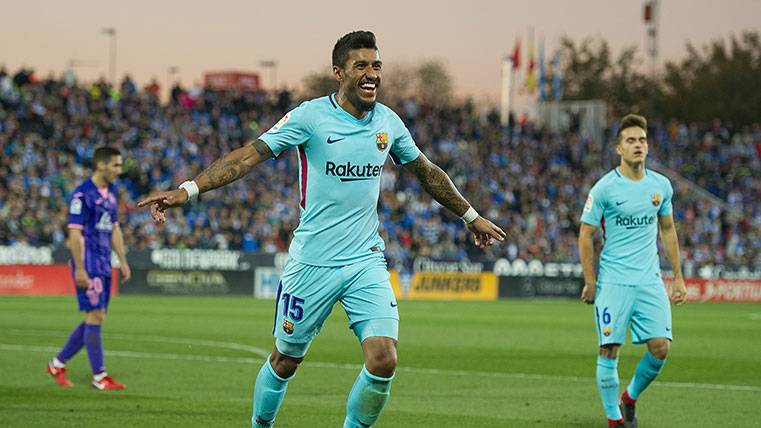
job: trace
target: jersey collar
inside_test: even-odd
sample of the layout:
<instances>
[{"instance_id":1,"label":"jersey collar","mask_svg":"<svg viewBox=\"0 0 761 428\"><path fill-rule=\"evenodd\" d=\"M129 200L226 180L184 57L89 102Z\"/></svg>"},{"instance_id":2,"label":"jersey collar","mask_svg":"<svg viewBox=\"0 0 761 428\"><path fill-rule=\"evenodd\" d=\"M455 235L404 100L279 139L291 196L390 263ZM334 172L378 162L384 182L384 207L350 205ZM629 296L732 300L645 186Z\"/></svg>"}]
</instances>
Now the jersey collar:
<instances>
[{"instance_id":1,"label":"jersey collar","mask_svg":"<svg viewBox=\"0 0 761 428\"><path fill-rule=\"evenodd\" d=\"M328 98L332 106L341 116L345 117L354 122L360 124L366 124L372 121L374 114L376 109L374 108L370 111L368 113L364 118L360 119L357 118L342 108L338 102L336 97L337 93L335 92L330 94Z\"/></svg>"}]
</instances>

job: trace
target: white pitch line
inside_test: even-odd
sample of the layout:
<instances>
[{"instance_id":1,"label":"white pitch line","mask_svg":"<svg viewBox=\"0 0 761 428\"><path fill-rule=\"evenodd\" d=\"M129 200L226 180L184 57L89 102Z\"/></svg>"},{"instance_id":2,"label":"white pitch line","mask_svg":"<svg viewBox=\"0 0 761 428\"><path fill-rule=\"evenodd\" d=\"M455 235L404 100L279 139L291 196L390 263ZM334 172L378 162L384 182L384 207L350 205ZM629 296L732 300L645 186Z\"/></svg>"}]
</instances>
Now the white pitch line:
<instances>
[{"instance_id":1,"label":"white pitch line","mask_svg":"<svg viewBox=\"0 0 761 428\"><path fill-rule=\"evenodd\" d=\"M234 357L208 356L204 355L173 354L167 353L152 353L129 351L117 351L107 350L104 355L111 357L118 357L171 360L201 361L210 362L241 363L247 364L254 363L258 364L264 361L260 358ZM51 353L56 353L60 349L53 347L0 344L0 350Z\"/></svg>"},{"instance_id":2,"label":"white pitch line","mask_svg":"<svg viewBox=\"0 0 761 428\"><path fill-rule=\"evenodd\" d=\"M594 383L595 379L590 377L565 376L537 374L492 372L409 367L399 367L398 371L402 372L442 376L460 376L528 380L535 380L555 382L560 381L571 382ZM110 350L105 352L106 356L117 357L193 361L216 362L250 364L262 364L261 358L239 357L222 357L203 355L197 355L162 353L152 353L129 351L116 351ZM761 392L761 386L721 384L712 384L684 382L654 381L656 385L673 388L717 390L740 392ZM26 352L56 353L59 349L54 347L0 344L0 350ZM361 365L304 361L305 366L332 369L342 369L359 370Z\"/></svg>"},{"instance_id":3,"label":"white pitch line","mask_svg":"<svg viewBox=\"0 0 761 428\"><path fill-rule=\"evenodd\" d=\"M175 337L159 336L135 335L113 333L107 333L106 338L111 339L161 343L168 343L195 346L203 346L243 351L252 353L260 356L263 358L268 356L271 352L262 348L254 347L237 343L217 341L179 338ZM32 335L40 337L56 337L69 334L69 331L26 330L9 329L4 333L19 334L26 336Z\"/></svg>"}]
</instances>

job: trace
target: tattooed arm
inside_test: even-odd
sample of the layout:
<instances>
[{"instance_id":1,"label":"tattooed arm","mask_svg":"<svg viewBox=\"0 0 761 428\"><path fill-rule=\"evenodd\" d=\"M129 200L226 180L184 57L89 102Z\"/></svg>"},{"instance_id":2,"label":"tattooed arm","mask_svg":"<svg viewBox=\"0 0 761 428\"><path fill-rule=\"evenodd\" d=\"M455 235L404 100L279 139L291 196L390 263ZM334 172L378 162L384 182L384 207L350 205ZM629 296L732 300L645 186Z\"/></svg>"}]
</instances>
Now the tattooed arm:
<instances>
[{"instance_id":1,"label":"tattooed arm","mask_svg":"<svg viewBox=\"0 0 761 428\"><path fill-rule=\"evenodd\" d=\"M459 192L447 174L438 166L429 160L422 152L417 159L404 165L405 168L416 176L425 190L438 202L460 218L468 209L471 206Z\"/></svg>"},{"instance_id":2,"label":"tattooed arm","mask_svg":"<svg viewBox=\"0 0 761 428\"><path fill-rule=\"evenodd\" d=\"M198 189L198 194L227 185L249 173L256 165L267 159L274 157L273 151L261 140L257 140L237 149L218 159L196 177L194 181ZM166 222L165 209L182 205L189 201L190 195L186 189L179 189L152 194L138 203L138 207L151 206L151 212L153 219L161 223Z\"/></svg>"},{"instance_id":3,"label":"tattooed arm","mask_svg":"<svg viewBox=\"0 0 761 428\"><path fill-rule=\"evenodd\" d=\"M438 202L460 218L471 208L467 200L461 195L447 174L438 166L429 160L422 152L417 159L404 165L406 169L416 176L425 190ZM473 220L466 224L467 228L473 233L475 245L483 248L492 244L494 239L502 241L506 236L504 231L487 219L479 215Z\"/></svg>"},{"instance_id":4,"label":"tattooed arm","mask_svg":"<svg viewBox=\"0 0 761 428\"><path fill-rule=\"evenodd\" d=\"M260 140L255 141L231 152L214 162L194 179L199 189L199 194L228 184L242 177L250 172L257 164L274 156L273 152L265 143Z\"/></svg>"}]
</instances>

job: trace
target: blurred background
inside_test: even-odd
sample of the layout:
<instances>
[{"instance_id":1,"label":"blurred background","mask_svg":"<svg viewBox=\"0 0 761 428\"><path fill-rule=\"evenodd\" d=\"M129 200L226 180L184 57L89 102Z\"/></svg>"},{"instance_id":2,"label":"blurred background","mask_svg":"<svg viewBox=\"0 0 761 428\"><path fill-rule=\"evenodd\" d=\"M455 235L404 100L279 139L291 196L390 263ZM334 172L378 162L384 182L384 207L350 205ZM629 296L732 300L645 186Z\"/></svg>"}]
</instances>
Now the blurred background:
<instances>
[{"instance_id":1,"label":"blurred background","mask_svg":"<svg viewBox=\"0 0 761 428\"><path fill-rule=\"evenodd\" d=\"M287 6L240 1L191 4L184 2L34 2L0 7L4 19L0 37L0 264L65 264L69 253L65 247L67 202L75 186L91 174L89 160L96 146L109 143L122 149L126 171L120 181L120 220L136 276L122 292L231 293L271 295L298 216L296 153L289 153L259 166L249 177L202 197L200 202L172 212L166 226L153 224L147 210L136 210L136 200L152 191L168 189L196 175L215 159L261 134L302 100L329 94L337 88L329 72L331 48L339 36L358 27L375 31L385 67L380 99L400 113L422 151L445 170L475 207L511 233L512 240L484 252L474 247L459 220L433 201L404 169L389 167L384 171L379 212L388 261L401 294L408 294L420 272L490 273L500 277L537 277L547 279L550 294L575 295L581 273L576 246L580 212L590 186L619 162L614 150L617 119L631 111L647 116L651 148L647 166L671 177L675 190L674 203L685 273L691 279L691 299L711 299L704 280L743 279L742 292L758 302L761 273L761 51L760 8L758 1L712 1L585 2L584 7L566 2L387 2L362 8L339 2L293 2ZM0 284L0 292L23 293L34 288L35 274L9 270ZM222 287L201 276L156 277L156 272L170 268L195 272L235 270ZM501 278L496 294L537 293L534 281L508 292ZM228 256L234 265L214 264Z\"/></svg>"}]
</instances>

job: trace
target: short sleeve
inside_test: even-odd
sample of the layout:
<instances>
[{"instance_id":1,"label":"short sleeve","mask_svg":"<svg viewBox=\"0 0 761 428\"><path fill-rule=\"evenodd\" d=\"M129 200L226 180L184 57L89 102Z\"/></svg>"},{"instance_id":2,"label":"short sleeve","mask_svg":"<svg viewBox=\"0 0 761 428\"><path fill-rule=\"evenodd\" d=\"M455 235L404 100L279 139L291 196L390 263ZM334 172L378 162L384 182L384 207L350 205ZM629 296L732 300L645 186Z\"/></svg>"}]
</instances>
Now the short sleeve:
<instances>
[{"instance_id":1,"label":"short sleeve","mask_svg":"<svg viewBox=\"0 0 761 428\"><path fill-rule=\"evenodd\" d=\"M84 192L76 191L70 200L68 206L68 228L73 229L84 229L85 213L85 197Z\"/></svg>"},{"instance_id":2,"label":"short sleeve","mask_svg":"<svg viewBox=\"0 0 761 428\"><path fill-rule=\"evenodd\" d=\"M267 144L275 156L292 147L304 144L310 137L312 133L312 126L309 111L309 102L304 102L281 118L273 127L259 137L260 140Z\"/></svg>"},{"instance_id":3,"label":"short sleeve","mask_svg":"<svg viewBox=\"0 0 761 428\"><path fill-rule=\"evenodd\" d=\"M589 192L581 217L582 222L596 227L600 226L604 211L605 204L604 197L604 193L602 187L598 182Z\"/></svg>"},{"instance_id":4,"label":"short sleeve","mask_svg":"<svg viewBox=\"0 0 761 428\"><path fill-rule=\"evenodd\" d=\"M669 180L667 178L665 181L663 200L659 209L658 214L660 216L667 216L671 214L673 210L672 202L673 192L673 188Z\"/></svg>"},{"instance_id":5,"label":"short sleeve","mask_svg":"<svg viewBox=\"0 0 761 428\"><path fill-rule=\"evenodd\" d=\"M415 160L419 157L421 153L414 141L410 132L399 117L394 114L394 127L393 132L394 140L389 151L390 156L396 165L403 165Z\"/></svg>"}]
</instances>

